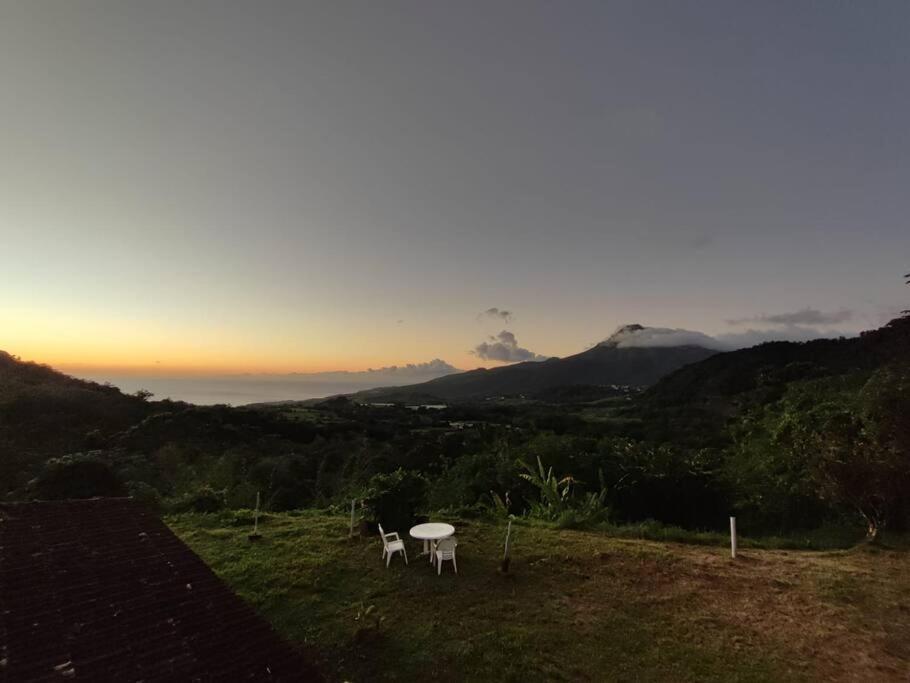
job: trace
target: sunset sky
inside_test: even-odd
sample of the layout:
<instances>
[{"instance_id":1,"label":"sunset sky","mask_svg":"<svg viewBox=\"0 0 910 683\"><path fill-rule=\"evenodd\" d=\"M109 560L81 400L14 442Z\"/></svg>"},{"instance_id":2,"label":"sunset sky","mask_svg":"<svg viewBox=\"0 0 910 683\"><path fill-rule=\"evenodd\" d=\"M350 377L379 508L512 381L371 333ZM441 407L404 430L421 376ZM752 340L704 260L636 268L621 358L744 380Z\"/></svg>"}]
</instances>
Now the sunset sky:
<instances>
[{"instance_id":1,"label":"sunset sky","mask_svg":"<svg viewBox=\"0 0 910 683\"><path fill-rule=\"evenodd\" d=\"M461 369L498 363L480 344L506 343L535 356L565 355L583 350L628 322L700 331L732 341L848 333L880 325L909 304L901 276L910 270L910 5L906 2L319 2L11 1L0 6L0 350L74 371L114 368L130 372L202 373L349 370L442 359Z\"/></svg>"}]
</instances>

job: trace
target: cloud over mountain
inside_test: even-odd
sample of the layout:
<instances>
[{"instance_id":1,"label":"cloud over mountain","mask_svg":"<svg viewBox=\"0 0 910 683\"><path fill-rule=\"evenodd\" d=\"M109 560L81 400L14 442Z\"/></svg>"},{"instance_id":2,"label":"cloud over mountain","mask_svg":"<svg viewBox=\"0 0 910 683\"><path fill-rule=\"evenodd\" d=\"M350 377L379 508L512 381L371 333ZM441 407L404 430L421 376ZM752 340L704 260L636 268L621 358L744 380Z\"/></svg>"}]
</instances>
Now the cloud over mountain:
<instances>
[{"instance_id":1,"label":"cloud over mountain","mask_svg":"<svg viewBox=\"0 0 910 683\"><path fill-rule=\"evenodd\" d=\"M506 329L495 336L490 336L488 340L477 345L471 352L473 354L484 360L503 362L538 361L548 358L525 348L520 347L514 334Z\"/></svg>"},{"instance_id":2,"label":"cloud over mountain","mask_svg":"<svg viewBox=\"0 0 910 683\"><path fill-rule=\"evenodd\" d=\"M740 332L728 333L717 335L716 339L730 349L746 348L770 341L787 341L802 342L817 339L826 339L857 336L855 332L851 332L839 330L823 329L798 325L786 325L781 327L756 329L750 328Z\"/></svg>"},{"instance_id":3,"label":"cloud over mountain","mask_svg":"<svg viewBox=\"0 0 910 683\"><path fill-rule=\"evenodd\" d=\"M853 312L848 309L841 309L836 311L826 312L807 307L796 311L770 315L763 315L740 319L728 320L727 324L738 325L749 323L758 323L787 326L808 325L832 325L845 322L853 318Z\"/></svg>"},{"instance_id":4,"label":"cloud over mountain","mask_svg":"<svg viewBox=\"0 0 910 683\"><path fill-rule=\"evenodd\" d=\"M682 329L645 327L635 324L622 326L613 335L599 345L614 346L620 348L649 347L698 346L712 350L725 351L754 346L769 341L793 341L800 342L823 338L852 337L855 333L791 324L780 323L777 327L765 328L751 328L738 332L710 336L701 332Z\"/></svg>"},{"instance_id":5,"label":"cloud over mountain","mask_svg":"<svg viewBox=\"0 0 910 683\"><path fill-rule=\"evenodd\" d=\"M726 350L730 348L716 339L700 332L682 329L646 327L635 324L621 326L617 331L601 344L620 348L647 347L699 346L704 348L720 350Z\"/></svg>"}]
</instances>

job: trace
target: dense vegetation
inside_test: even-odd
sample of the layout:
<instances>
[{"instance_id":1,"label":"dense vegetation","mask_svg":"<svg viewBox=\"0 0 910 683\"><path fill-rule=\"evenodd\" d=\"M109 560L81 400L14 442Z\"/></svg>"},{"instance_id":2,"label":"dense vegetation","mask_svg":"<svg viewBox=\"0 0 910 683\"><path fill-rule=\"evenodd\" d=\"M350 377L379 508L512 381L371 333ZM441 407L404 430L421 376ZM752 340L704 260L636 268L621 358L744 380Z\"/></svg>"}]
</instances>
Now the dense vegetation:
<instances>
[{"instance_id":1,"label":"dense vegetation","mask_svg":"<svg viewBox=\"0 0 910 683\"><path fill-rule=\"evenodd\" d=\"M363 405L342 397L313 404L249 408L201 407L122 394L116 389L69 378L50 369L0 354L0 487L7 498L132 494L171 511L251 507L258 491L269 511L348 504L352 498L362 499L377 518L394 517L396 527L427 511L444 509L470 515L503 514L541 516L563 526L650 521L692 529L720 529L729 513L739 515L741 528L752 534L783 534L835 524L860 524L874 538L882 528L905 529L910 511L901 493L910 487L910 319L905 317L859 338L805 343L775 343L715 356L682 368L642 394L593 387L555 388L531 398L510 397L451 405L443 410Z\"/></svg>"}]
</instances>

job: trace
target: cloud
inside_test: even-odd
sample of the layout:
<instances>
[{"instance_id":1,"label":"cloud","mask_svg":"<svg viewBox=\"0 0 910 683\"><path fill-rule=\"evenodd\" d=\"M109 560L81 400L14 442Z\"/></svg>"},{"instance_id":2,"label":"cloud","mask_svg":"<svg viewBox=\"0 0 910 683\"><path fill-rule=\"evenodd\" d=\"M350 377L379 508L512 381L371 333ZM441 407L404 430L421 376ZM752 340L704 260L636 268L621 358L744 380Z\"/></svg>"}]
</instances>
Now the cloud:
<instances>
[{"instance_id":1,"label":"cloud","mask_svg":"<svg viewBox=\"0 0 910 683\"><path fill-rule=\"evenodd\" d=\"M413 383L425 381L462 371L441 359L437 358L430 361L421 363L410 363L403 365L394 365L377 368L372 368L362 371L333 371L313 373L291 373L287 375L270 375L271 378L282 377L298 380L330 381L335 382L358 384L365 382L373 386Z\"/></svg>"},{"instance_id":2,"label":"cloud","mask_svg":"<svg viewBox=\"0 0 910 683\"><path fill-rule=\"evenodd\" d=\"M749 323L760 323L774 325L792 326L809 325L832 325L842 323L852 319L853 311L846 309L841 309L837 311L825 312L811 308L805 308L797 311L770 315L765 314L758 316L730 320L726 322L731 325L739 325Z\"/></svg>"},{"instance_id":3,"label":"cloud","mask_svg":"<svg viewBox=\"0 0 910 683\"><path fill-rule=\"evenodd\" d=\"M364 372L368 374L383 374L404 376L411 377L430 374L435 375L449 374L461 371L442 359L437 358L427 362L414 364L412 363L400 366L395 365L383 367L376 369L371 368Z\"/></svg>"},{"instance_id":4,"label":"cloud","mask_svg":"<svg viewBox=\"0 0 910 683\"><path fill-rule=\"evenodd\" d=\"M484 360L503 362L540 361L547 358L518 345L515 335L507 330L504 330L494 337L490 335L489 340L477 345L471 352L473 354Z\"/></svg>"},{"instance_id":5,"label":"cloud","mask_svg":"<svg viewBox=\"0 0 910 683\"><path fill-rule=\"evenodd\" d=\"M601 344L615 346L621 348L646 347L667 347L693 345L719 351L728 351L752 346L771 341L787 341L802 342L817 339L855 336L855 333L833 330L824 330L813 327L797 325L787 325L760 329L750 328L741 332L723 334L712 336L696 331L681 329L643 327L639 325L627 325L618 329L614 334Z\"/></svg>"},{"instance_id":6,"label":"cloud","mask_svg":"<svg viewBox=\"0 0 910 683\"><path fill-rule=\"evenodd\" d=\"M741 332L721 334L716 337L718 341L732 349L746 348L770 341L784 341L803 342L818 339L826 339L856 336L857 332L852 332L837 330L823 329L798 325L785 325L781 327L761 329L750 328Z\"/></svg>"},{"instance_id":7,"label":"cloud","mask_svg":"<svg viewBox=\"0 0 910 683\"><path fill-rule=\"evenodd\" d=\"M729 350L728 346L722 342L701 332L682 329L646 327L638 325L627 325L620 328L601 344L622 348L645 347L670 347L691 345L720 350Z\"/></svg>"},{"instance_id":8,"label":"cloud","mask_svg":"<svg viewBox=\"0 0 910 683\"><path fill-rule=\"evenodd\" d=\"M513 313L507 310L496 307L492 307L487 309L478 315L478 319L487 318L491 318L503 321L507 323L511 321Z\"/></svg>"}]
</instances>

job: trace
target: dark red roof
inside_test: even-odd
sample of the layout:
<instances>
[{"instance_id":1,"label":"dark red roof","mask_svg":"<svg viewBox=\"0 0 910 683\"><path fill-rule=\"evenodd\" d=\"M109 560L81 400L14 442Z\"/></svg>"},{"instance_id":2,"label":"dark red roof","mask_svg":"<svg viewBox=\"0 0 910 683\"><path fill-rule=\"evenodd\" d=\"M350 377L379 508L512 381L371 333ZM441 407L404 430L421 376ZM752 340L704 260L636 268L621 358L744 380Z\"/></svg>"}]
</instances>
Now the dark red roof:
<instances>
[{"instance_id":1,"label":"dark red roof","mask_svg":"<svg viewBox=\"0 0 910 683\"><path fill-rule=\"evenodd\" d=\"M130 499L96 499L79 501L0 504L0 680L19 681L47 680L138 681L180 680L187 681L307 681L319 678L314 667L302 653L284 641L151 512Z\"/></svg>"}]
</instances>

